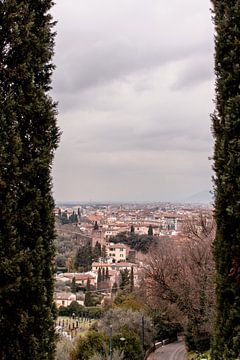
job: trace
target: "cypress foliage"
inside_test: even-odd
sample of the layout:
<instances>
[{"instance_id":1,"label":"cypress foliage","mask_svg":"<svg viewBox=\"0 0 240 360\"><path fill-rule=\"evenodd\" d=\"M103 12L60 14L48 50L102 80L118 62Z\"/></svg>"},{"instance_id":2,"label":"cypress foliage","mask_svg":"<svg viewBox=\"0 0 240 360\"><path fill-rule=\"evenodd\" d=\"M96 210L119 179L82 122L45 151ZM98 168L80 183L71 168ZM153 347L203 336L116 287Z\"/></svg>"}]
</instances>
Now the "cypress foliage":
<instances>
[{"instance_id":1,"label":"cypress foliage","mask_svg":"<svg viewBox=\"0 0 240 360\"><path fill-rule=\"evenodd\" d=\"M77 290L76 278L74 277L72 278L71 287L71 292L75 294L76 294Z\"/></svg>"},{"instance_id":2,"label":"cypress foliage","mask_svg":"<svg viewBox=\"0 0 240 360\"><path fill-rule=\"evenodd\" d=\"M134 271L133 266L131 266L130 279L130 291L133 292L134 288Z\"/></svg>"},{"instance_id":3,"label":"cypress foliage","mask_svg":"<svg viewBox=\"0 0 240 360\"><path fill-rule=\"evenodd\" d=\"M53 300L53 291L54 251L53 242L55 235L54 230L53 201L51 193L51 178L50 173L54 150L57 146L59 134L56 124L56 108L48 93L51 83L51 75L54 67L51 62L54 42L53 23L49 11L53 3L49 0L1 0L0 5L0 168L0 323L0 356L1 360L30 359L54 359L55 339L54 323L55 311Z\"/></svg>"},{"instance_id":4,"label":"cypress foliage","mask_svg":"<svg viewBox=\"0 0 240 360\"><path fill-rule=\"evenodd\" d=\"M126 269L120 270L121 279L120 284L120 289L124 290L125 288L126 290L130 283L130 274L129 270L125 268Z\"/></svg>"},{"instance_id":5,"label":"cypress foliage","mask_svg":"<svg viewBox=\"0 0 240 360\"><path fill-rule=\"evenodd\" d=\"M102 276L101 269L99 266L98 270L97 281L97 288L99 289L100 288L100 284L102 281Z\"/></svg>"},{"instance_id":6,"label":"cypress foliage","mask_svg":"<svg viewBox=\"0 0 240 360\"><path fill-rule=\"evenodd\" d=\"M153 228L151 224L149 225L148 234L149 236L153 236Z\"/></svg>"},{"instance_id":7,"label":"cypress foliage","mask_svg":"<svg viewBox=\"0 0 240 360\"><path fill-rule=\"evenodd\" d=\"M101 256L102 251L101 246L101 244L97 241L94 248L93 253L93 255L94 261L98 261Z\"/></svg>"},{"instance_id":8,"label":"cypress foliage","mask_svg":"<svg viewBox=\"0 0 240 360\"><path fill-rule=\"evenodd\" d=\"M102 268L102 281L105 281L106 280L105 269L106 268Z\"/></svg>"},{"instance_id":9,"label":"cypress foliage","mask_svg":"<svg viewBox=\"0 0 240 360\"><path fill-rule=\"evenodd\" d=\"M78 248L76 255L74 264L76 269L82 271L87 271L91 270L93 255L91 245L92 244L88 243L87 244L82 246Z\"/></svg>"},{"instance_id":10,"label":"cypress foliage","mask_svg":"<svg viewBox=\"0 0 240 360\"><path fill-rule=\"evenodd\" d=\"M109 280L110 279L109 270L107 266L106 271L106 280Z\"/></svg>"},{"instance_id":11,"label":"cypress foliage","mask_svg":"<svg viewBox=\"0 0 240 360\"><path fill-rule=\"evenodd\" d=\"M216 110L212 117L213 121L213 130L215 139L214 168L216 176L215 181L215 216L217 224L217 231L214 246L214 253L216 265L217 277L216 281L217 311L214 340L212 351L213 360L231 360L239 358L240 354L240 240L240 134L240 15L240 0L212 0L216 33L215 40L215 63L216 85Z\"/></svg>"},{"instance_id":12,"label":"cypress foliage","mask_svg":"<svg viewBox=\"0 0 240 360\"><path fill-rule=\"evenodd\" d=\"M90 291L91 290L90 279L88 278L86 287L86 291L85 296L84 305L88 307L91 306L92 306L92 295Z\"/></svg>"},{"instance_id":13,"label":"cypress foliage","mask_svg":"<svg viewBox=\"0 0 240 360\"><path fill-rule=\"evenodd\" d=\"M100 229L99 228L97 221L95 221L93 229L96 230Z\"/></svg>"}]
</instances>

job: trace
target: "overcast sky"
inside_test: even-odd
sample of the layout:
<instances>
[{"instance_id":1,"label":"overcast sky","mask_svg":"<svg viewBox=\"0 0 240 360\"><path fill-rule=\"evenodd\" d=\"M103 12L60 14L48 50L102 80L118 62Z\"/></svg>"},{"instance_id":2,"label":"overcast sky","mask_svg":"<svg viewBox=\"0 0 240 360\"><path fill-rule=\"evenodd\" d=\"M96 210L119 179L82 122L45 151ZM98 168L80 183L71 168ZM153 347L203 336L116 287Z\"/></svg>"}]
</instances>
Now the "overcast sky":
<instances>
[{"instance_id":1,"label":"overcast sky","mask_svg":"<svg viewBox=\"0 0 240 360\"><path fill-rule=\"evenodd\" d=\"M131 201L171 201L185 199L195 193L211 190L211 163L207 158L212 155L213 142L210 127L210 114L213 110L214 85L213 62L213 26L211 21L210 0L57 0L53 11L54 17L58 22L54 62L57 66L53 80L53 97L59 104L58 124L63 132L59 148L56 153L53 170L54 196L57 201L75 200L90 201L110 200Z\"/></svg>"}]
</instances>

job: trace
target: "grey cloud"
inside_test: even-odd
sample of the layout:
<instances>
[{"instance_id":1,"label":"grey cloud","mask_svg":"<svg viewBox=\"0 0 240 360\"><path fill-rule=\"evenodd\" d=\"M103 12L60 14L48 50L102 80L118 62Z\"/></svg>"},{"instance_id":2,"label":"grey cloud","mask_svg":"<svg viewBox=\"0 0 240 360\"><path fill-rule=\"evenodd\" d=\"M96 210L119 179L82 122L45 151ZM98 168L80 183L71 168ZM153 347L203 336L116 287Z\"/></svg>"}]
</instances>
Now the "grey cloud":
<instances>
[{"instance_id":1,"label":"grey cloud","mask_svg":"<svg viewBox=\"0 0 240 360\"><path fill-rule=\"evenodd\" d=\"M77 157L72 157L73 153L69 150L63 148L57 152L57 162L65 164L66 168L64 171L71 172L71 168L78 172L92 172L96 170L105 172L110 175L112 171L116 171L136 173L145 170L146 174L154 173L157 174L162 171L165 171L170 174L174 174L191 171L192 174L201 176L208 166L208 152L197 152L194 157L188 151L178 150L154 151L150 149L134 150L126 152L120 149L118 152L100 151L81 151Z\"/></svg>"},{"instance_id":2,"label":"grey cloud","mask_svg":"<svg viewBox=\"0 0 240 360\"><path fill-rule=\"evenodd\" d=\"M160 151L170 151L168 150L180 151L199 152L210 151L211 147L211 138L207 131L199 132L199 129L191 126L191 128L187 128L183 125L182 127L177 127L174 129L167 129L163 130L160 128L150 129L139 133L135 128L130 126L122 128L120 127L115 128L110 126L108 128L92 129L92 132L89 134L87 142L84 138L76 140L76 147L77 151L91 151L93 152L98 151L115 152L122 151L126 152L131 151L141 151L145 150Z\"/></svg>"},{"instance_id":3,"label":"grey cloud","mask_svg":"<svg viewBox=\"0 0 240 360\"><path fill-rule=\"evenodd\" d=\"M197 28L194 22L205 8L196 4L192 5L192 0L187 0L180 4L177 0L159 2L142 0L120 1L98 1L92 0L88 2L71 0L67 4L63 2L56 6L56 11L60 16L58 27L60 40L57 39L56 57L57 69L54 78L54 86L58 95L64 94L74 94L92 87L98 87L115 80L123 80L131 74L147 69L153 68L194 56L201 56L208 54L211 43L209 38L202 36L208 31L209 24L206 20L204 28ZM67 26L64 32L61 27L62 21ZM191 4L191 12L187 11ZM187 27L191 28L191 33Z\"/></svg>"},{"instance_id":4,"label":"grey cloud","mask_svg":"<svg viewBox=\"0 0 240 360\"><path fill-rule=\"evenodd\" d=\"M210 177L210 167L207 158L211 153L212 144L209 114L212 110L212 54L213 50L212 27L209 10L209 0L194 1L164 0L70 0L56 2L55 16L59 18L55 61L57 69L54 75L53 92L54 99L59 100L59 124L63 133L54 166L54 182L55 196L59 199L108 199L154 199L185 197L183 193L192 194L209 187Z\"/></svg>"},{"instance_id":5,"label":"grey cloud","mask_svg":"<svg viewBox=\"0 0 240 360\"><path fill-rule=\"evenodd\" d=\"M88 88L104 85L105 83L124 78L130 74L149 68L162 66L162 65L187 58L194 53L197 54L205 50L201 45L185 46L174 45L173 47L170 43L168 47L159 45L159 47L154 49L116 41L108 44L103 41L93 45L91 48L84 52L79 49L74 56L66 60L64 64L59 66L59 73L57 70L54 85L58 93L70 93L79 92Z\"/></svg>"},{"instance_id":6,"label":"grey cloud","mask_svg":"<svg viewBox=\"0 0 240 360\"><path fill-rule=\"evenodd\" d=\"M200 60L196 59L192 60L190 64L185 65L185 70L181 73L176 82L173 84L172 89L175 90L179 90L186 89L193 86L196 86L201 83L205 81L213 80L214 75L213 64L213 57L211 58L209 58L209 55L206 59Z\"/></svg>"}]
</instances>

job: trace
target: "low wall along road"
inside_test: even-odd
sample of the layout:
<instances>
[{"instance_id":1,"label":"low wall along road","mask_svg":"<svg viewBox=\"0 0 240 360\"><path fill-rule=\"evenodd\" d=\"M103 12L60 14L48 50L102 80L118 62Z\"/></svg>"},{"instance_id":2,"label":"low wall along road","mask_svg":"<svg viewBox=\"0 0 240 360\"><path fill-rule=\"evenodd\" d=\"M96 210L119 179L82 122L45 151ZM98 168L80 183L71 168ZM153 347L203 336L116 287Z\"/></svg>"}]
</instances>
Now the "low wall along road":
<instances>
[{"instance_id":1,"label":"low wall along road","mask_svg":"<svg viewBox=\"0 0 240 360\"><path fill-rule=\"evenodd\" d=\"M160 346L156 351L152 353L148 356L147 360L186 360L187 358L187 354L184 342L183 341L179 341L179 342L172 343L167 345Z\"/></svg>"}]
</instances>

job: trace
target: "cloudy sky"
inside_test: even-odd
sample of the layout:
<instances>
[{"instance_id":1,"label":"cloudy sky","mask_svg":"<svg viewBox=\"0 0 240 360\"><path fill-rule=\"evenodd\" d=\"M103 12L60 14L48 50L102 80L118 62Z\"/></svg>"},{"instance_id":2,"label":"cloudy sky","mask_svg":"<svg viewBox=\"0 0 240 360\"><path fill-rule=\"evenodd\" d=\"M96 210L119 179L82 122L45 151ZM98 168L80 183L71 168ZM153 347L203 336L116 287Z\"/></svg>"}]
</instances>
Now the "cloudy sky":
<instances>
[{"instance_id":1,"label":"cloudy sky","mask_svg":"<svg viewBox=\"0 0 240 360\"><path fill-rule=\"evenodd\" d=\"M213 26L211 21L210 0L57 0L53 11L54 17L58 22L54 63L57 65L53 81L53 98L59 102L59 111L58 122L62 132L61 142L56 154L53 170L54 196L57 201L75 200L90 201L112 200L119 201L171 201L185 199L195 193L211 190L211 164L207 157L212 155L213 142L210 129L210 114L213 110L214 85L213 62Z\"/></svg>"}]
</instances>

